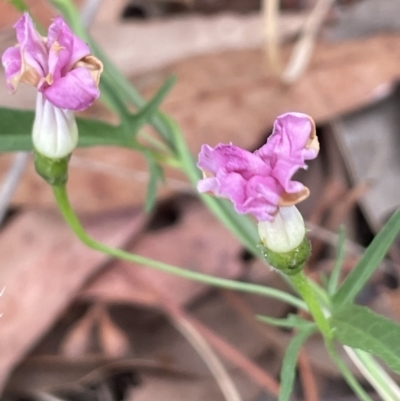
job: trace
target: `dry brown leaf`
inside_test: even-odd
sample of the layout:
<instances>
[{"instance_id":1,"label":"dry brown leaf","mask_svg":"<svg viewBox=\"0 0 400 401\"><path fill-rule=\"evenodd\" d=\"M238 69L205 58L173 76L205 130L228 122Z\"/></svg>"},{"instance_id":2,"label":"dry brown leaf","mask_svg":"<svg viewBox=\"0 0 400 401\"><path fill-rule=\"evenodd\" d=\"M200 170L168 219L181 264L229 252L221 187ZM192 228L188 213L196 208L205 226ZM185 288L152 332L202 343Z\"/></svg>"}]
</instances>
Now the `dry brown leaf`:
<instances>
[{"instance_id":1,"label":"dry brown leaf","mask_svg":"<svg viewBox=\"0 0 400 401\"><path fill-rule=\"evenodd\" d=\"M399 76L400 50L398 44L400 37L395 35L379 35L368 39L337 44L318 43L311 65L305 75L291 87L282 87L266 69L261 50L246 50L201 56L176 63L162 73L157 72L152 82L150 92L169 74L175 74L178 79L177 84L165 102L164 109L178 120L193 152L198 152L202 143L232 142L239 146L251 149L258 146L278 114L293 110L301 111L312 115L317 122L322 122L371 102L381 95L380 89L396 80ZM112 207L142 203L145 195L147 166L139 154L119 149L90 149L77 152L77 156L84 157L84 163L71 164L71 191L74 204L82 210L102 210ZM26 176L14 199L17 204L51 205L50 200L41 181L34 177L32 166ZM180 174L168 172L169 177L181 179ZM160 191L161 196L171 191ZM146 80L143 76L138 82Z\"/></svg>"},{"instance_id":2,"label":"dry brown leaf","mask_svg":"<svg viewBox=\"0 0 400 401\"><path fill-rule=\"evenodd\" d=\"M202 143L232 142L246 148L253 148L259 145L261 136L272 124L277 115L290 111L300 111L309 114L318 122L326 121L333 117L368 104L381 95L380 89L385 85L394 82L400 75L398 66L400 58L399 42L400 36L394 35L380 35L367 39L336 44L318 43L312 61L307 71L301 79L292 86L286 87L276 81L266 67L261 50L246 50L192 58L176 64L166 71L165 76L172 73L177 76L177 85L166 100L164 109L175 117L181 125L194 152L198 151Z\"/></svg>"},{"instance_id":3,"label":"dry brown leaf","mask_svg":"<svg viewBox=\"0 0 400 401\"><path fill-rule=\"evenodd\" d=\"M1 358L0 363L0 389L4 384L10 371L40 338L69 303L83 283L109 259L104 255L89 249L79 242L70 231L66 224L59 218L58 214L25 212L17 217L0 235L0 253L2 257L2 266L0 270L0 284L6 288L0 302L1 311L3 314L0 329ZM120 246L137 233L144 224L145 218L141 213L125 211L102 216L94 215L85 220L89 231L96 238L113 246Z\"/></svg>"}]
</instances>

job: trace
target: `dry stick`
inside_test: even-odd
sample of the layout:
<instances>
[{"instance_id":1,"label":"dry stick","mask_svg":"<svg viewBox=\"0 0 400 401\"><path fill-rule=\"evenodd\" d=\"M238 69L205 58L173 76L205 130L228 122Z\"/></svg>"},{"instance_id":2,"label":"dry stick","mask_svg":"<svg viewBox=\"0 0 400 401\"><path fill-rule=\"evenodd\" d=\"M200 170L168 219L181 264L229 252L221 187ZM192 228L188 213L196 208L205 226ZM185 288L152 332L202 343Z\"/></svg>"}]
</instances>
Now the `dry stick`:
<instances>
[{"instance_id":1,"label":"dry stick","mask_svg":"<svg viewBox=\"0 0 400 401\"><path fill-rule=\"evenodd\" d=\"M225 290L221 291L223 296L228 302L233 309L246 321L247 321L250 326L261 335L270 343L271 343L276 347L280 349L286 348L288 341L286 341L284 336L278 335L276 329L271 327L269 327L267 331L265 324L261 324L260 322L255 319L255 314L248 304L244 301L240 295L232 291Z\"/></svg>"},{"instance_id":2,"label":"dry stick","mask_svg":"<svg viewBox=\"0 0 400 401\"><path fill-rule=\"evenodd\" d=\"M162 296L158 293L160 297L159 307L168 313L169 315L174 316L177 314L184 317L186 321L190 323L191 326L196 328L199 333L222 355L233 364L239 368L249 376L253 381L272 394L277 396L279 393L279 386L278 382L262 369L230 344L221 338L209 328L194 318L186 314L175 302L168 298Z\"/></svg>"},{"instance_id":3,"label":"dry stick","mask_svg":"<svg viewBox=\"0 0 400 401\"><path fill-rule=\"evenodd\" d=\"M173 324L194 348L213 374L224 396L227 401L243 401L231 378L223 365L209 345L199 330L193 322L193 319L186 315L179 306L163 298L161 303L163 308L171 319Z\"/></svg>"},{"instance_id":4,"label":"dry stick","mask_svg":"<svg viewBox=\"0 0 400 401\"><path fill-rule=\"evenodd\" d=\"M273 72L281 79L283 83L290 84L297 80L304 71L310 60L315 41L316 34L322 23L334 0L319 0L305 22L298 40L295 44L287 66L283 70L279 45L279 39L277 29L277 25L279 10L279 0L263 0L263 11L265 23L266 52Z\"/></svg>"},{"instance_id":5,"label":"dry stick","mask_svg":"<svg viewBox=\"0 0 400 401\"><path fill-rule=\"evenodd\" d=\"M364 182L359 184L355 187L351 189L343 196L341 201L336 202L336 205L331 209L331 213L325 225L330 230L336 230L343 221L344 221L345 217L356 204L358 201L370 188L369 184ZM322 242L317 242L313 244L313 260L315 260L319 254L322 248Z\"/></svg>"},{"instance_id":6,"label":"dry stick","mask_svg":"<svg viewBox=\"0 0 400 401\"><path fill-rule=\"evenodd\" d=\"M298 363L303 392L304 394L304 399L308 401L320 401L320 399L317 382L314 374L313 373L311 365L308 357L306 352L304 348L302 348L299 354Z\"/></svg>"},{"instance_id":7,"label":"dry stick","mask_svg":"<svg viewBox=\"0 0 400 401\"><path fill-rule=\"evenodd\" d=\"M320 193L321 193L319 200L317 204L313 209L307 221L314 224L322 224L323 217L327 210L331 210L334 205L337 204L338 200L342 198L344 193L347 191L347 187L332 174L328 174L328 177Z\"/></svg>"},{"instance_id":8,"label":"dry stick","mask_svg":"<svg viewBox=\"0 0 400 401\"><path fill-rule=\"evenodd\" d=\"M28 160L29 160L30 154L26 152L18 152L15 156L14 162L8 171L3 182L2 186L0 190L0 224L1 224L5 216L13 196L17 188L19 182L23 174L26 165Z\"/></svg>"},{"instance_id":9,"label":"dry stick","mask_svg":"<svg viewBox=\"0 0 400 401\"><path fill-rule=\"evenodd\" d=\"M221 362L200 333L193 324L191 320L178 304L163 294L157 289L146 279L140 278L140 284L154 296L154 306L158 307L165 312L170 319L177 330L184 336L197 352L212 373L224 396L227 401L243 401L232 380ZM131 281L130 275L127 275L127 282ZM138 279L136 277L136 285Z\"/></svg>"},{"instance_id":10,"label":"dry stick","mask_svg":"<svg viewBox=\"0 0 400 401\"><path fill-rule=\"evenodd\" d=\"M272 378L269 374L255 364L235 348L221 338L211 330L197 320L191 319L192 322L200 332L208 341L211 344L217 349L220 354L224 355L226 359L240 368L256 383L275 396L279 396L279 385L277 381Z\"/></svg>"}]
</instances>

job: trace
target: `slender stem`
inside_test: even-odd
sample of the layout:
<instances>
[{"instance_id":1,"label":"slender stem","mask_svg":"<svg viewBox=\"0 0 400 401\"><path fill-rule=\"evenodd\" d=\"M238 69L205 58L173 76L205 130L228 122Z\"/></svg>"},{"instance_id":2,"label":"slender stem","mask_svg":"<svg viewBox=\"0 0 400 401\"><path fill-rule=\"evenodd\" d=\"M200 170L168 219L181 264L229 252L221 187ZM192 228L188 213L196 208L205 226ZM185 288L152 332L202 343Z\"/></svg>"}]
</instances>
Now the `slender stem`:
<instances>
[{"instance_id":1,"label":"slender stem","mask_svg":"<svg viewBox=\"0 0 400 401\"><path fill-rule=\"evenodd\" d=\"M375 359L371 355L364 351L344 346L344 348L350 358L364 376L375 389L384 401L398 401L400 398L400 390L397 384Z\"/></svg>"},{"instance_id":2,"label":"slender stem","mask_svg":"<svg viewBox=\"0 0 400 401\"><path fill-rule=\"evenodd\" d=\"M330 326L327 319L324 314L312 288L309 283L303 271L302 271L297 274L289 277L290 281L299 293L306 303L318 327L326 340L331 339L332 337Z\"/></svg>"},{"instance_id":3,"label":"slender stem","mask_svg":"<svg viewBox=\"0 0 400 401\"><path fill-rule=\"evenodd\" d=\"M321 289L309 282L303 271L296 275L289 277L290 280L299 293L305 301L314 319L324 338L326 347L332 359L335 363L348 384L359 398L364 401L373 401L359 383L345 363L341 359L336 350L333 343L333 334L330 327L329 322L324 313L323 308L319 303L314 291L318 288L318 294L323 302L328 302L327 294Z\"/></svg>"},{"instance_id":4,"label":"slender stem","mask_svg":"<svg viewBox=\"0 0 400 401\"><path fill-rule=\"evenodd\" d=\"M188 270L148 258L130 253L123 250L110 247L98 242L90 237L84 229L72 208L69 201L65 185L53 186L53 192L59 208L65 220L77 237L85 244L89 247L111 256L121 259L140 264L162 271L195 281L222 288L257 294L277 299L304 310L308 310L306 304L300 299L290 294L276 289L255 284L220 278Z\"/></svg>"},{"instance_id":5,"label":"slender stem","mask_svg":"<svg viewBox=\"0 0 400 401\"><path fill-rule=\"evenodd\" d=\"M359 383L352 373L348 367L342 360L338 354L333 344L333 341L329 340L325 342L329 353L332 359L335 363L345 379L348 384L354 392L359 398L360 400L367 401L373 401Z\"/></svg>"}]
</instances>

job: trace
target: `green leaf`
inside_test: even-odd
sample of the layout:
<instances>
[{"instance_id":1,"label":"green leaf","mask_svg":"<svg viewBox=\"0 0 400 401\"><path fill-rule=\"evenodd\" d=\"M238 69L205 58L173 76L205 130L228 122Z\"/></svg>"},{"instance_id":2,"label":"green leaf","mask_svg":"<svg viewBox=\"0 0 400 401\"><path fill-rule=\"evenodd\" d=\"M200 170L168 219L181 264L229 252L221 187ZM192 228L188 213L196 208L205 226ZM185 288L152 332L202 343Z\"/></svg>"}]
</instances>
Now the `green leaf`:
<instances>
[{"instance_id":1,"label":"green leaf","mask_svg":"<svg viewBox=\"0 0 400 401\"><path fill-rule=\"evenodd\" d=\"M296 315L292 314L288 314L290 315L286 318L281 319L269 317L267 316L257 315L257 320L258 320L264 323L279 327L292 328L300 328L314 324Z\"/></svg>"},{"instance_id":2,"label":"green leaf","mask_svg":"<svg viewBox=\"0 0 400 401\"><path fill-rule=\"evenodd\" d=\"M247 216L238 214L233 208L232 203L224 199L218 198L205 194L200 194L199 197L222 222L228 229L232 231L253 254L261 256L261 253L257 247L259 242L259 238L256 226L252 220ZM196 186L198 181L201 177L200 171L197 167L194 159L186 144L179 126L173 119L165 115L159 116L163 124L172 134L171 138L176 147L177 154L182 164L182 168L190 180L193 186Z\"/></svg>"},{"instance_id":3,"label":"green leaf","mask_svg":"<svg viewBox=\"0 0 400 401\"><path fill-rule=\"evenodd\" d=\"M344 259L345 255L345 245L346 233L343 225L340 229L338 242L337 246L336 257L336 261L328 282L327 287L328 294L331 296L335 293L338 285L340 274Z\"/></svg>"},{"instance_id":4,"label":"green leaf","mask_svg":"<svg viewBox=\"0 0 400 401\"><path fill-rule=\"evenodd\" d=\"M363 256L356 266L347 277L336 294L333 296L333 303L334 307L339 309L344 305L352 302L356 296L366 283L378 267L390 247L400 231L400 208L391 217L379 233L375 237L366 250Z\"/></svg>"},{"instance_id":5,"label":"green leaf","mask_svg":"<svg viewBox=\"0 0 400 401\"><path fill-rule=\"evenodd\" d=\"M100 59L103 63L104 69L100 83L100 87L102 95L102 99L108 106L119 114L122 120L124 117L124 110L120 107L124 102L128 102L140 108L144 106L145 102L136 89L129 81L108 58L102 50L87 32L82 23L77 9L71 0L49 0L57 8L74 32L88 43L94 55ZM173 146L168 129L163 124L159 117L163 113L157 112L152 118L152 124L156 130L170 146L172 148ZM116 102L116 95L118 98L118 102Z\"/></svg>"},{"instance_id":6,"label":"green leaf","mask_svg":"<svg viewBox=\"0 0 400 401\"><path fill-rule=\"evenodd\" d=\"M151 155L146 155L147 162L149 167L150 177L148 184L145 205L145 211L150 212L153 208L155 204L157 192L157 188L158 182L164 178L163 174L163 170L161 166L157 163L156 163Z\"/></svg>"},{"instance_id":7,"label":"green leaf","mask_svg":"<svg viewBox=\"0 0 400 401\"><path fill-rule=\"evenodd\" d=\"M135 114L131 118L131 126L137 133L141 126L145 124L150 122L156 112L157 112L160 105L175 83L176 80L175 77L169 77L162 86L148 103L144 106Z\"/></svg>"},{"instance_id":8,"label":"green leaf","mask_svg":"<svg viewBox=\"0 0 400 401\"><path fill-rule=\"evenodd\" d=\"M331 325L335 338L343 344L353 348L357 348L380 357L393 371L400 374L400 325L384 317L373 312L369 309L365 307L354 305L343 307L342 310L334 312L330 320Z\"/></svg>"},{"instance_id":9,"label":"green leaf","mask_svg":"<svg viewBox=\"0 0 400 401\"><path fill-rule=\"evenodd\" d=\"M32 143L31 134L34 118L34 111L0 108L0 152L24 151L28 151L32 150ZM123 132L120 126L116 126L96 120L77 118L78 129L80 133L79 146L83 147L104 145L125 146L131 146L132 144L128 145L123 135Z\"/></svg>"},{"instance_id":10,"label":"green leaf","mask_svg":"<svg viewBox=\"0 0 400 401\"><path fill-rule=\"evenodd\" d=\"M79 138L78 147L105 146L117 146L135 148L135 144L131 141L128 143L124 135L124 131L122 127L109 124L98 120L80 118L76 118L79 132Z\"/></svg>"},{"instance_id":11,"label":"green leaf","mask_svg":"<svg viewBox=\"0 0 400 401\"><path fill-rule=\"evenodd\" d=\"M24 0L6 0L10 3L19 11L22 13L22 12L29 11L29 8Z\"/></svg>"},{"instance_id":12,"label":"green leaf","mask_svg":"<svg viewBox=\"0 0 400 401\"><path fill-rule=\"evenodd\" d=\"M307 339L315 330L315 326L313 323L309 323L300 328L296 335L293 337L286 350L284 357L280 374L280 391L278 401L289 401L291 395L293 390L293 386L295 378L295 373L298 355L302 345Z\"/></svg>"}]
</instances>

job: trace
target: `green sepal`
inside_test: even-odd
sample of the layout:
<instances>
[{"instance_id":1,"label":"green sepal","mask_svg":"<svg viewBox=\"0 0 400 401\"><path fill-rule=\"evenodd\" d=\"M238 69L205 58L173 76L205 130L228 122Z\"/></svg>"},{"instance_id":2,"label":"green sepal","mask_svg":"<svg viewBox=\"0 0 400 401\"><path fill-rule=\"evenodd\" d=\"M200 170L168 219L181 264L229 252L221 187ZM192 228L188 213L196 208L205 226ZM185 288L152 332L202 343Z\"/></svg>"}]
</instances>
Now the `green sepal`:
<instances>
[{"instance_id":1,"label":"green sepal","mask_svg":"<svg viewBox=\"0 0 400 401\"><path fill-rule=\"evenodd\" d=\"M270 266L290 276L294 275L300 272L304 267L307 260L310 255L311 251L311 246L309 241L305 237L300 245L292 250L288 252L280 253L272 251L268 248L261 244L259 246L264 257Z\"/></svg>"},{"instance_id":2,"label":"green sepal","mask_svg":"<svg viewBox=\"0 0 400 401\"><path fill-rule=\"evenodd\" d=\"M71 154L68 155L62 158L50 158L41 154L38 151L34 150L34 161L36 172L48 183L53 186L57 186L66 184L68 179L68 166Z\"/></svg>"}]
</instances>

